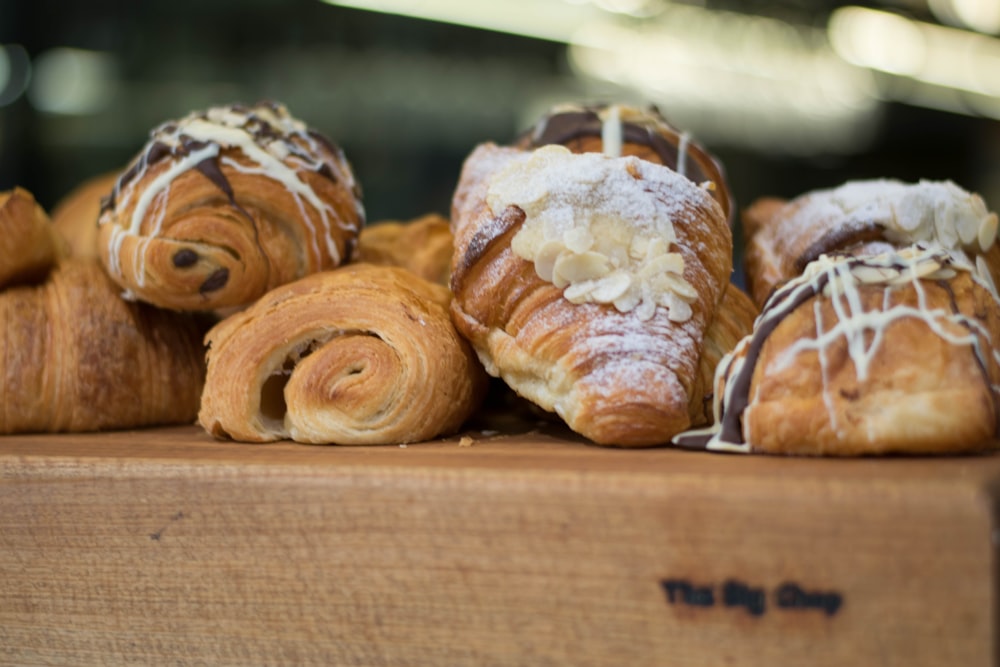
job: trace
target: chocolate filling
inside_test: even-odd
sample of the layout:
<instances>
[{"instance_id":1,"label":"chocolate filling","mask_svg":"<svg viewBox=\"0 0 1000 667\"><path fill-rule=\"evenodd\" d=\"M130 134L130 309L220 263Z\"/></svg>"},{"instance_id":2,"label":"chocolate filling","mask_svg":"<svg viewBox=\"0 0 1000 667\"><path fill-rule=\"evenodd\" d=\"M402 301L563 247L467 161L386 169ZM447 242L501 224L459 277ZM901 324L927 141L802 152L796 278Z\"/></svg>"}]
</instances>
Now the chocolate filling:
<instances>
[{"instance_id":1,"label":"chocolate filling","mask_svg":"<svg viewBox=\"0 0 1000 667\"><path fill-rule=\"evenodd\" d=\"M229 272L228 268L223 267L216 270L205 280L199 288L200 293L205 294L222 288L228 282Z\"/></svg>"},{"instance_id":2,"label":"chocolate filling","mask_svg":"<svg viewBox=\"0 0 1000 667\"><path fill-rule=\"evenodd\" d=\"M186 268L195 264L198 260L198 254L189 249L185 248L177 251L173 256L172 261L175 267L180 268Z\"/></svg>"}]
</instances>

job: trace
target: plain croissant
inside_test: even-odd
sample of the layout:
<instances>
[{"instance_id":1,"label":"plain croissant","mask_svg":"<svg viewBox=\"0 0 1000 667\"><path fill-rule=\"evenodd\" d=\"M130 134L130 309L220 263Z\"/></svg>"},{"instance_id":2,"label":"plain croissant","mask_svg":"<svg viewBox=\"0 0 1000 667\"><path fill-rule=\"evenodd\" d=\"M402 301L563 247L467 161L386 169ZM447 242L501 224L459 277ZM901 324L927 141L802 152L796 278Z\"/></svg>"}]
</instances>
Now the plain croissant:
<instances>
[{"instance_id":1,"label":"plain croissant","mask_svg":"<svg viewBox=\"0 0 1000 667\"><path fill-rule=\"evenodd\" d=\"M196 416L204 374L203 327L192 317L121 299L118 289L96 261L71 260L54 268L42 284L7 288L0 296L0 433L35 432L76 432L192 422Z\"/></svg>"}]
</instances>

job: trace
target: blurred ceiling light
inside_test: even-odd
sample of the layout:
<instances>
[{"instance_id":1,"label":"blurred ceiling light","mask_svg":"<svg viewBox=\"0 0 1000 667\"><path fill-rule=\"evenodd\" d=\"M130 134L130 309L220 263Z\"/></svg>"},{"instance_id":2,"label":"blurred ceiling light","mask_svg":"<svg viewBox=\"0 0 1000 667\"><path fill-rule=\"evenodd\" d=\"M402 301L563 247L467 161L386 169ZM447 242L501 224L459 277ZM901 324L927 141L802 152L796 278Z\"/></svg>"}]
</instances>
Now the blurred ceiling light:
<instances>
[{"instance_id":1,"label":"blurred ceiling light","mask_svg":"<svg viewBox=\"0 0 1000 667\"><path fill-rule=\"evenodd\" d=\"M798 27L776 19L677 5L639 27L602 23L585 26L573 36L569 54L571 63L582 74L640 91L669 115L697 127L701 137L788 152L851 152L869 140L879 112L869 72L844 62L831 50L822 30Z\"/></svg>"},{"instance_id":2,"label":"blurred ceiling light","mask_svg":"<svg viewBox=\"0 0 1000 667\"><path fill-rule=\"evenodd\" d=\"M952 28L916 21L887 12L858 7L844 7L832 13L828 26L830 42L840 56L853 64L894 75L901 75L922 83L988 96L1000 96L1000 40Z\"/></svg>"},{"instance_id":3,"label":"blurred ceiling light","mask_svg":"<svg viewBox=\"0 0 1000 667\"><path fill-rule=\"evenodd\" d=\"M599 14L602 10L583 3L572 3L561 0L430 0L321 0L328 4L435 21L554 41L566 42L576 29Z\"/></svg>"},{"instance_id":4,"label":"blurred ceiling light","mask_svg":"<svg viewBox=\"0 0 1000 667\"><path fill-rule=\"evenodd\" d=\"M5 46L0 44L0 107L10 104L19 98L26 88L31 77L31 65L29 57L25 49L19 45L13 44Z\"/></svg>"},{"instance_id":5,"label":"blurred ceiling light","mask_svg":"<svg viewBox=\"0 0 1000 667\"><path fill-rule=\"evenodd\" d=\"M562 0L569 4L582 5L591 4L611 13L637 17L647 17L655 14L662 10L670 0Z\"/></svg>"},{"instance_id":6,"label":"blurred ceiling light","mask_svg":"<svg viewBox=\"0 0 1000 667\"><path fill-rule=\"evenodd\" d=\"M106 107L112 100L117 83L117 68L114 58L108 53L70 48L55 48L41 54L35 59L34 76L27 94L33 105L40 111L56 114L79 115L94 113Z\"/></svg>"},{"instance_id":7,"label":"blurred ceiling light","mask_svg":"<svg viewBox=\"0 0 1000 667\"><path fill-rule=\"evenodd\" d=\"M993 34L1000 32L1000 0L929 0L928 5L935 17L945 23L974 30L982 33Z\"/></svg>"}]
</instances>

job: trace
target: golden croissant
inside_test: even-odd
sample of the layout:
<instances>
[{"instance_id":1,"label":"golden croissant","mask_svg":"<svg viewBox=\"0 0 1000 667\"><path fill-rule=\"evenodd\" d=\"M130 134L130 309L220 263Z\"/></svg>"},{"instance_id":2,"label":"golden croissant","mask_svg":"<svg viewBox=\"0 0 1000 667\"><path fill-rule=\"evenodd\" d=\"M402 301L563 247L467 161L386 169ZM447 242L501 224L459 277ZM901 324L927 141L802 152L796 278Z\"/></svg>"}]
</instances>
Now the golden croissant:
<instances>
[{"instance_id":1,"label":"golden croissant","mask_svg":"<svg viewBox=\"0 0 1000 667\"><path fill-rule=\"evenodd\" d=\"M724 210L709 191L669 168L634 156L614 157L599 153L574 153L558 144L527 150L484 143L466 159L453 201L452 222L456 245L452 266L452 314L458 328L471 342L488 371L535 404L560 416L573 430L601 445L647 446L665 443L703 413L704 376L700 371L707 331L726 293L732 266L732 238Z\"/></svg>"},{"instance_id":2,"label":"golden croissant","mask_svg":"<svg viewBox=\"0 0 1000 667\"><path fill-rule=\"evenodd\" d=\"M221 321L208 334L208 373L198 420L215 437L255 442L289 439L302 442L350 445L409 443L454 433L476 409L486 389L486 376L467 343L458 335L447 311L450 294L446 287L423 280L403 268L353 263L335 270L315 274L272 290L252 306Z\"/></svg>"},{"instance_id":3,"label":"golden croissant","mask_svg":"<svg viewBox=\"0 0 1000 667\"><path fill-rule=\"evenodd\" d=\"M41 285L11 287L0 294L0 433L89 431L193 422L196 417L204 374L203 328L193 317L122 300L118 289L96 261L69 260L54 268Z\"/></svg>"},{"instance_id":4,"label":"golden croissant","mask_svg":"<svg viewBox=\"0 0 1000 667\"><path fill-rule=\"evenodd\" d=\"M217 310L245 306L275 287L314 272L333 268L350 259L364 216L359 187L341 149L294 117L280 104L264 103L253 106L236 105L210 108L163 124L153 130L146 146L119 177L99 216L98 252L111 277L124 288L126 296L176 310Z\"/></svg>"},{"instance_id":5,"label":"golden croissant","mask_svg":"<svg viewBox=\"0 0 1000 667\"><path fill-rule=\"evenodd\" d=\"M680 445L730 451L832 456L897 453L955 453L995 448L1000 407L1000 355L1000 304L995 291L963 256L936 246L918 245L871 256L822 256L806 266L802 274L782 284L769 299L753 331L719 365L715 395L716 424L708 430L683 434L674 441Z\"/></svg>"}]
</instances>

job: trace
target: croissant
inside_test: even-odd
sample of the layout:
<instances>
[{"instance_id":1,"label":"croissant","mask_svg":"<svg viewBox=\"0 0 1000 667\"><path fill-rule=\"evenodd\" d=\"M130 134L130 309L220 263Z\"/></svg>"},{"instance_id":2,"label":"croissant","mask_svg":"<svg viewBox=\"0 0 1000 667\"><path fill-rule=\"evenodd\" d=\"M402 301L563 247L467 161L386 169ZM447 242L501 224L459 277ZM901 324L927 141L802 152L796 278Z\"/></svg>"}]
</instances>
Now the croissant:
<instances>
[{"instance_id":1,"label":"croissant","mask_svg":"<svg viewBox=\"0 0 1000 667\"><path fill-rule=\"evenodd\" d=\"M275 287L316 271L333 268L350 259L364 216L359 187L341 149L291 115L281 104L264 103L253 106L214 107L162 125L152 131L150 141L119 177L99 216L98 249L102 263L128 296L170 309L216 311L244 306Z\"/></svg>"},{"instance_id":2,"label":"croissant","mask_svg":"<svg viewBox=\"0 0 1000 667\"><path fill-rule=\"evenodd\" d=\"M65 242L68 256L81 259L97 259L98 220L103 200L111 194L118 179L119 172L115 171L97 175L85 180L60 199L52 209L50 217L54 230Z\"/></svg>"},{"instance_id":3,"label":"croissant","mask_svg":"<svg viewBox=\"0 0 1000 667\"><path fill-rule=\"evenodd\" d=\"M258 443L288 438L299 442L350 445L416 442L455 432L477 407L486 389L486 376L467 343L457 333L448 313L448 288L426 281L401 268L355 263L334 270L315 274L270 291L252 306L221 321L208 334L208 372L199 415L200 424L215 437Z\"/></svg>"},{"instance_id":4,"label":"croissant","mask_svg":"<svg viewBox=\"0 0 1000 667\"><path fill-rule=\"evenodd\" d=\"M824 254L845 253L864 255L907 247L915 243L933 243L961 253L978 266L981 276L995 284L1000 284L1000 250L996 243L998 224L997 214L988 211L980 195L965 191L950 181L922 181L912 184L894 180L881 179L849 182L835 188L813 191L789 201L776 198L762 198L743 211L742 220L746 239L745 260L749 290L755 302L761 307L775 287L801 273L807 264Z\"/></svg>"},{"instance_id":5,"label":"croissant","mask_svg":"<svg viewBox=\"0 0 1000 667\"><path fill-rule=\"evenodd\" d=\"M437 214L428 214L408 222L385 221L367 226L360 231L355 261L381 265L400 266L429 281L448 286L453 248L453 239L449 220Z\"/></svg>"},{"instance_id":6,"label":"croissant","mask_svg":"<svg viewBox=\"0 0 1000 667\"><path fill-rule=\"evenodd\" d=\"M562 145L575 153L602 152L615 157L633 155L648 161L667 166L698 184L704 184L718 201L726 218L730 218L733 207L731 192L721 163L687 133L672 126L655 106L642 107L623 104L597 104L593 105L561 104L553 107L543 114L533 127L520 135L514 143L517 147L528 150L551 144Z\"/></svg>"},{"instance_id":7,"label":"croissant","mask_svg":"<svg viewBox=\"0 0 1000 667\"><path fill-rule=\"evenodd\" d=\"M806 266L804 273L781 285L767 302L753 331L719 364L714 405L716 424L710 429L683 434L674 439L678 445L732 451L823 456L845 456L896 453L956 453L995 448L1000 406L1000 367L996 344L1000 343L1000 303L995 292L964 257L937 247L917 246L878 255L832 257L824 255Z\"/></svg>"},{"instance_id":8,"label":"croissant","mask_svg":"<svg viewBox=\"0 0 1000 667\"><path fill-rule=\"evenodd\" d=\"M473 151L464 164L453 202L452 316L460 332L469 339L488 372L543 409L557 413L574 431L601 445L646 446L665 443L689 425L701 408L699 369L707 330L724 295L732 267L730 228L720 205L709 192L669 168L632 156L612 157L599 153L575 153L554 144L530 151L484 143Z\"/></svg>"},{"instance_id":9,"label":"croissant","mask_svg":"<svg viewBox=\"0 0 1000 667\"><path fill-rule=\"evenodd\" d=\"M550 108L531 129L521 134L514 143L520 148L531 149L551 144L559 144L576 153L601 152L614 156L631 155L669 167L709 190L722 208L727 218L731 220L733 205L731 192L721 162L688 134L672 126L655 106L641 107L623 104L597 104L591 105L561 104ZM758 310L749 298L738 286L727 286L724 298L707 330L699 372L700 384L696 389L697 394L707 391L708 401L691 403L692 424L710 423L711 419L711 389L716 363L751 329Z\"/></svg>"},{"instance_id":10,"label":"croissant","mask_svg":"<svg viewBox=\"0 0 1000 667\"><path fill-rule=\"evenodd\" d=\"M119 290L96 261L69 260L55 267L41 285L13 287L0 293L0 433L35 432L75 432L194 422L204 375L203 329L195 318L120 299Z\"/></svg>"},{"instance_id":11,"label":"croissant","mask_svg":"<svg viewBox=\"0 0 1000 667\"><path fill-rule=\"evenodd\" d=\"M59 256L59 247L48 216L29 191L21 188L16 188L10 191L0 193L0 288L16 283L32 282L43 279Z\"/></svg>"}]
</instances>

